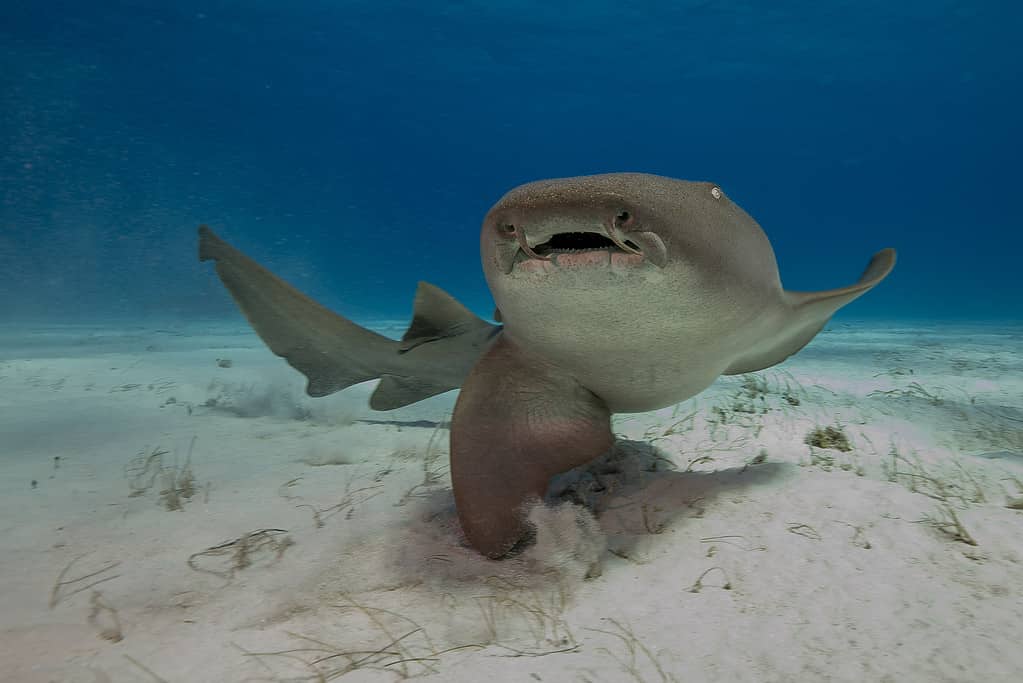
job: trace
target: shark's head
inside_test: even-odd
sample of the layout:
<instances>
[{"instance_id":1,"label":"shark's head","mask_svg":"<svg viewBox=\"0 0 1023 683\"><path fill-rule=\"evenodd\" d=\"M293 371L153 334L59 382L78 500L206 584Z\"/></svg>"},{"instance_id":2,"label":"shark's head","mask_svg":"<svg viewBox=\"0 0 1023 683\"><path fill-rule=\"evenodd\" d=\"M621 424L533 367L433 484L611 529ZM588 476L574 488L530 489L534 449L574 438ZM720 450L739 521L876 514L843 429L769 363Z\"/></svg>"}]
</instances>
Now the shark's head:
<instances>
[{"instance_id":1,"label":"shark's head","mask_svg":"<svg viewBox=\"0 0 1023 683\"><path fill-rule=\"evenodd\" d=\"M485 276L509 335L563 364L603 357L605 362L625 362L639 350L662 347L667 354L680 335L687 335L687 346L704 338L709 343L722 343L719 331L734 321L755 315L758 292L781 292L773 249L760 227L714 183L681 181L647 174L621 173L539 181L510 190L487 214L481 230L481 254Z\"/></svg>"}]
</instances>

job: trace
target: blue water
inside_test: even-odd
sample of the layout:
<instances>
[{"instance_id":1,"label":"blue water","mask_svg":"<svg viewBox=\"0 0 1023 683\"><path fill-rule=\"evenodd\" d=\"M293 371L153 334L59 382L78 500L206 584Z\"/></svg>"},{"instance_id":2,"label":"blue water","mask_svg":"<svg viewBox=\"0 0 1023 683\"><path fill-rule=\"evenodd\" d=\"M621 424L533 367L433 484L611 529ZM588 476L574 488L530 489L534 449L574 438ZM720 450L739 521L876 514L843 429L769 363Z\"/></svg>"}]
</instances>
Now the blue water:
<instances>
[{"instance_id":1,"label":"blue water","mask_svg":"<svg viewBox=\"0 0 1023 683\"><path fill-rule=\"evenodd\" d=\"M890 279L839 315L849 318L999 321L1023 318L1019 269L1023 232L1019 214L1023 65L1019 46L1023 6L1013 2L900 1L786 2L464 2L304 1L48 2L8 0L0 6L0 314L7 322L236 316L234 305L209 268L195 259L195 227L202 221L313 296L354 318L406 317L417 279L434 281L485 315L493 309L479 268L478 231L482 215L505 191L525 180L628 169L717 182L762 224L774 243L786 287L821 290L853 282L874 250L896 246L901 259Z\"/></svg>"}]
</instances>

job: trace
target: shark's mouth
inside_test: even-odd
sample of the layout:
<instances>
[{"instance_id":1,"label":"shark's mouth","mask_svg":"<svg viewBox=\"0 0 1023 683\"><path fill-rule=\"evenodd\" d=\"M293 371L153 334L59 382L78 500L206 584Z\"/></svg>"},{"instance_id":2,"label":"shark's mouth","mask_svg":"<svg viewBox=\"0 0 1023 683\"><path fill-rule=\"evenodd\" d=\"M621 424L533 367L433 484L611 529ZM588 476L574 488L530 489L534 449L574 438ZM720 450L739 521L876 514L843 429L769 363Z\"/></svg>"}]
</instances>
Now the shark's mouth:
<instances>
[{"instance_id":1,"label":"shark's mouth","mask_svg":"<svg viewBox=\"0 0 1023 683\"><path fill-rule=\"evenodd\" d=\"M512 224L505 224L501 229L501 235L515 239L510 245L506 241L498 251L497 261L503 273L510 274L518 265L533 273L553 268L567 267L574 269L613 265L618 267L641 266L647 263L662 269L668 262L667 246L655 232L641 230L623 231L613 225L605 226L605 231L566 231L551 235L543 242L531 246L523 230ZM512 246L517 242L518 248Z\"/></svg>"},{"instance_id":2,"label":"shark's mouth","mask_svg":"<svg viewBox=\"0 0 1023 683\"><path fill-rule=\"evenodd\" d=\"M624 240L623 244L629 249L623 249L606 235L592 232L568 232L555 234L547 241L532 247L532 251L539 257L548 257L555 254L576 253L591 251L608 251L628 253L638 253L638 246L628 240Z\"/></svg>"}]
</instances>

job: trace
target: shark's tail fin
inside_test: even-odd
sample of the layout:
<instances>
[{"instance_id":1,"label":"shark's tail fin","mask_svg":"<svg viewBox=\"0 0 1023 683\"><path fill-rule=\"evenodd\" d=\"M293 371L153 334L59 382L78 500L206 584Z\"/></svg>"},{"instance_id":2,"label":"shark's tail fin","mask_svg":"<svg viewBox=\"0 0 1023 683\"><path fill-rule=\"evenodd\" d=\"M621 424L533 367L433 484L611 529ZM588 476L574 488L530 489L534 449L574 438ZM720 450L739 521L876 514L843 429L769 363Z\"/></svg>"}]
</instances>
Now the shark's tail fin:
<instances>
[{"instance_id":1,"label":"shark's tail fin","mask_svg":"<svg viewBox=\"0 0 1023 683\"><path fill-rule=\"evenodd\" d=\"M311 396L324 396L361 382L379 377L394 366L398 351L398 343L364 328L322 306L300 292L221 239L206 226L199 226L199 260L215 260L218 275L253 328L272 351L306 376L308 380L307 393Z\"/></svg>"},{"instance_id":2,"label":"shark's tail fin","mask_svg":"<svg viewBox=\"0 0 1023 683\"><path fill-rule=\"evenodd\" d=\"M318 304L221 239L204 224L199 229L199 260L215 260L218 275L254 329L271 350L308 378L307 393L315 397L328 395L360 382L378 378L382 380L371 398L371 407L378 410L398 408L459 386L498 328L478 318L444 291L422 282L416 295L415 314L412 324L401 341L395 341L364 328Z\"/></svg>"}]
</instances>

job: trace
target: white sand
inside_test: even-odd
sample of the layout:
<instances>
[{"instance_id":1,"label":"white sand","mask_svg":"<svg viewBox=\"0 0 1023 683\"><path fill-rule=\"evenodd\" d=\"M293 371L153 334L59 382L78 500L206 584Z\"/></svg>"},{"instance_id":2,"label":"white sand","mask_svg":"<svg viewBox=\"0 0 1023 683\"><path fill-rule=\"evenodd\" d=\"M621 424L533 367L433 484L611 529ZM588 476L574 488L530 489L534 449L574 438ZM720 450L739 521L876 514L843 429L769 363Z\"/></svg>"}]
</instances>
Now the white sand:
<instances>
[{"instance_id":1,"label":"white sand","mask_svg":"<svg viewBox=\"0 0 1023 683\"><path fill-rule=\"evenodd\" d=\"M446 417L453 407L453 392L392 413L373 413L366 404L372 383L317 401L304 397L302 380L244 327L158 329L0 329L0 679L13 682L294 681L580 681L1005 681L1023 678L1023 513L1008 506L1023 497L1023 328L835 325L792 361L749 378L724 378L704 394L673 409L614 418L620 444L610 458L555 482L556 489L594 506L596 517L576 506L534 510L539 542L521 556L501 562L484 561L461 544L446 473ZM803 440L812 428L838 422L851 443L851 452L808 447ZM186 489L185 463L194 475L194 490L176 511L167 490ZM203 551L262 529L248 544Z\"/></svg>"}]
</instances>

